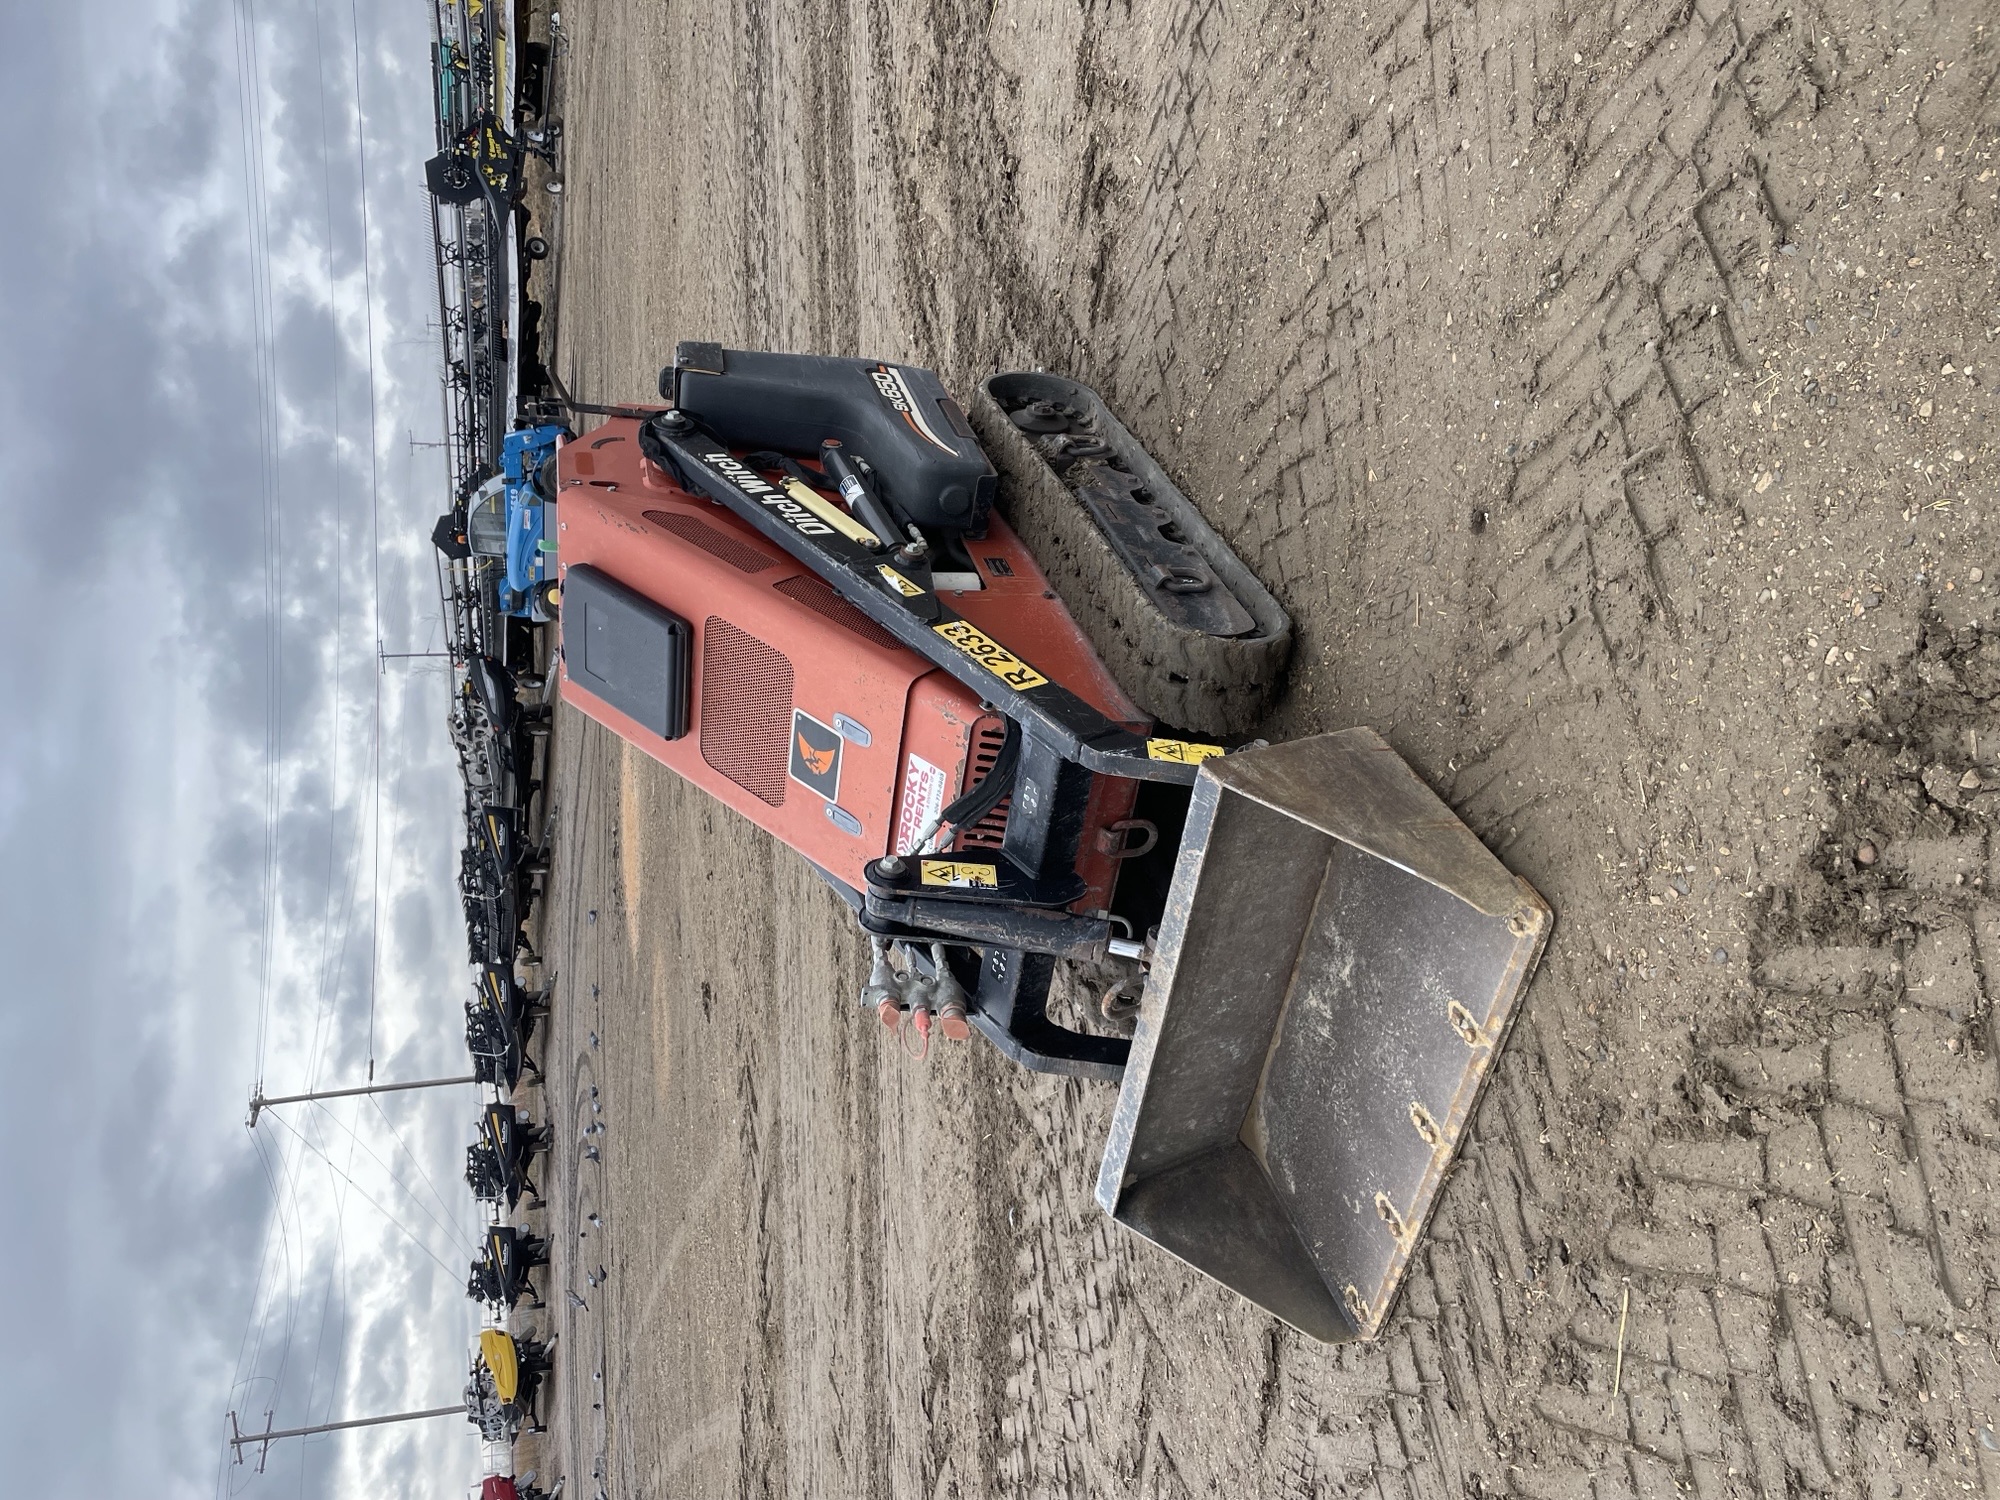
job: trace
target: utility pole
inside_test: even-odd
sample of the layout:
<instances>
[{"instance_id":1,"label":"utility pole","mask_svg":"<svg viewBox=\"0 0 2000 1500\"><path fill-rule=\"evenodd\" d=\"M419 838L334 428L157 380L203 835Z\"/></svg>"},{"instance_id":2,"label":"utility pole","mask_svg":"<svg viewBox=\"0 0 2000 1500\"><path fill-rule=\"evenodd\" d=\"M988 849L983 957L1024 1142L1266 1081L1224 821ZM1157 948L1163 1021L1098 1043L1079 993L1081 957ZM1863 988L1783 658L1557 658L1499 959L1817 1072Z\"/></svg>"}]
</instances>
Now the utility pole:
<instances>
[{"instance_id":1,"label":"utility pole","mask_svg":"<svg viewBox=\"0 0 2000 1500\"><path fill-rule=\"evenodd\" d=\"M235 1452L235 1463L243 1463L243 1449L250 1444L260 1445L256 1468L258 1473L263 1473L270 1443L279 1439L307 1436L348 1429L454 1415L465 1416L466 1408L461 1405L333 1422L273 1431L269 1425L272 1416L267 1412L265 1430L244 1435L240 1430L236 1412L228 1413L232 1436L229 1440Z\"/></svg>"},{"instance_id":2,"label":"utility pole","mask_svg":"<svg viewBox=\"0 0 2000 1500\"><path fill-rule=\"evenodd\" d=\"M390 660L403 661L418 659L455 659L455 653L449 650L389 652L383 649L383 643L378 639L377 653L378 663L378 673L385 673L387 664Z\"/></svg>"},{"instance_id":3,"label":"utility pole","mask_svg":"<svg viewBox=\"0 0 2000 1500\"><path fill-rule=\"evenodd\" d=\"M264 1096L260 1090L252 1094L247 1125L254 1129L262 1110L273 1105L312 1101L478 1083L481 1079L476 1074L399 1083L371 1084L366 1086L314 1091L285 1096Z\"/></svg>"}]
</instances>

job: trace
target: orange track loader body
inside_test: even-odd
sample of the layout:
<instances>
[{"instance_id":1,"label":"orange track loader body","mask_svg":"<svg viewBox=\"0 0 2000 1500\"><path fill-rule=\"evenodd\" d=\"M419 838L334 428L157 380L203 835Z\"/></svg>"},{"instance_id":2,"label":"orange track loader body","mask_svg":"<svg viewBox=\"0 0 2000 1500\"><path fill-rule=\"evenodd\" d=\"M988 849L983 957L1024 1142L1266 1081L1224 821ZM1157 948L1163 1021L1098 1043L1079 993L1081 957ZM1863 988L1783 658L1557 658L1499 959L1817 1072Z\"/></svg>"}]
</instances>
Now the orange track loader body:
<instances>
[{"instance_id":1,"label":"orange track loader body","mask_svg":"<svg viewBox=\"0 0 2000 1500\"><path fill-rule=\"evenodd\" d=\"M682 617L693 627L688 733L670 741L628 717L564 672L563 699L731 807L849 887L862 888L867 861L910 850L925 821L977 779L998 748L1004 726L965 686L897 642L821 580L722 507L684 490L640 453L636 419L616 418L560 449L556 528L562 568L586 565ZM984 587L950 595L957 610L1115 721L1143 734L1151 723L1112 679L1025 547L997 514L983 539L968 544ZM1109 907L1122 837L1106 830L1131 814L1137 783L1096 776L1076 867L1087 888L1074 910ZM958 839L959 849L999 847L1006 803Z\"/></svg>"}]
</instances>

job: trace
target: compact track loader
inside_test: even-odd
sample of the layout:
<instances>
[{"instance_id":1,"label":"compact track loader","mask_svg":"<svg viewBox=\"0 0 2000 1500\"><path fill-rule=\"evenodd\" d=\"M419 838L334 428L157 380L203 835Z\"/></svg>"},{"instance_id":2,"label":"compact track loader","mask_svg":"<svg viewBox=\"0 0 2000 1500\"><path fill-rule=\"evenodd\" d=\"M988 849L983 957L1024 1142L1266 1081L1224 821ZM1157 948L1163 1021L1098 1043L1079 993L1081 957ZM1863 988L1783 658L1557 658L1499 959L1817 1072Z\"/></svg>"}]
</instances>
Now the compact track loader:
<instances>
[{"instance_id":1,"label":"compact track loader","mask_svg":"<svg viewBox=\"0 0 2000 1500\"><path fill-rule=\"evenodd\" d=\"M1278 688L1292 633L1285 612L1087 386L1044 373L995 374L965 412L930 371L883 361L737 351L690 342L660 378L664 408L593 408L611 419L558 450L563 698L770 832L806 858L855 911L875 954L862 1000L903 1036L983 1037L1029 1069L1119 1082L1121 1092L1096 1194L1118 1220L1318 1339L1372 1338L1384 1320L1552 922L1548 906L1496 859L1375 733L1361 728L1284 744L1245 743ZM1050 1013L1058 968L1095 1001L1078 1027Z\"/></svg>"}]
</instances>

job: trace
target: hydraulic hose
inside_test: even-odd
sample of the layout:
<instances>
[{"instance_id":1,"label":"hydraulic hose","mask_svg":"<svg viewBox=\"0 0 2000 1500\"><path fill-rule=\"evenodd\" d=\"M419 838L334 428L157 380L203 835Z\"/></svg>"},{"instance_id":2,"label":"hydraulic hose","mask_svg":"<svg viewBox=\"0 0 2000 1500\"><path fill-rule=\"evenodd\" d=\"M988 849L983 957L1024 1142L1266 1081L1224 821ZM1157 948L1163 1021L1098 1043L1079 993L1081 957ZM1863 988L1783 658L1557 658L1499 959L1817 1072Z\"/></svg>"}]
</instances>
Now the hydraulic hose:
<instances>
[{"instance_id":1,"label":"hydraulic hose","mask_svg":"<svg viewBox=\"0 0 2000 1500\"><path fill-rule=\"evenodd\" d=\"M1012 792L1019 764L1021 733L1018 723L1011 718L1006 720L1005 738L993 764L984 778L957 798L938 815L937 826L962 830L978 823Z\"/></svg>"}]
</instances>

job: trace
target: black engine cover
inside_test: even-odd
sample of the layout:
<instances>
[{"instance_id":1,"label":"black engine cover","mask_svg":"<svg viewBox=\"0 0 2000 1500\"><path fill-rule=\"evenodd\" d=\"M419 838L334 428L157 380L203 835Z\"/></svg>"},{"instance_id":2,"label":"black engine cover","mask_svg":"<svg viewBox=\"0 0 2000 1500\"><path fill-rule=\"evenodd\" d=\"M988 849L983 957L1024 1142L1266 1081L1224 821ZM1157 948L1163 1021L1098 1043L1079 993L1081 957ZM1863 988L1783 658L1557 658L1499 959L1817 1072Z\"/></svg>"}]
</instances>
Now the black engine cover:
<instances>
[{"instance_id":1,"label":"black engine cover","mask_svg":"<svg viewBox=\"0 0 2000 1500\"><path fill-rule=\"evenodd\" d=\"M723 442L739 450L772 449L816 459L823 441L832 438L873 467L881 496L919 526L982 534L994 498L996 476L961 410L931 370L865 359L725 350L716 344L685 342L678 346L675 366L661 373L662 396L698 420Z\"/></svg>"}]
</instances>

